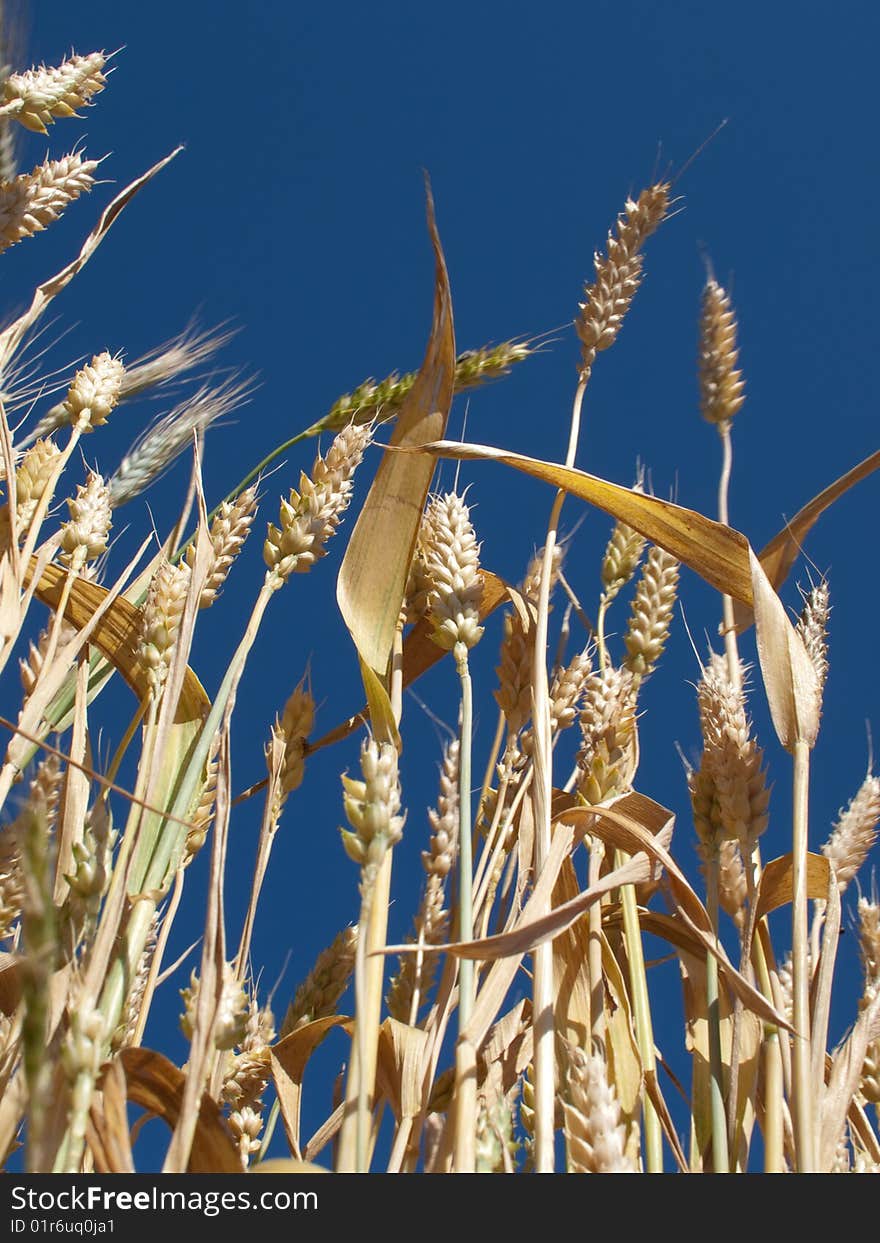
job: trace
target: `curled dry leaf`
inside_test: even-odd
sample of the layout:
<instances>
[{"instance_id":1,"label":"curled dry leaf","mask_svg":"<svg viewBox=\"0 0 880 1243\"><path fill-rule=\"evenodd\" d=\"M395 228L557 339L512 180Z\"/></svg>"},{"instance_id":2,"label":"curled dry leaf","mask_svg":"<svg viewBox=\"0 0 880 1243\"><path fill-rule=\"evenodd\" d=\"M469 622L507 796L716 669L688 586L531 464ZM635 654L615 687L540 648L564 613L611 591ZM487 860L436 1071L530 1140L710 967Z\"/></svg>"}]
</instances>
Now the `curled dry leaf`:
<instances>
[{"instance_id":1,"label":"curled dry leaf","mask_svg":"<svg viewBox=\"0 0 880 1243\"><path fill-rule=\"evenodd\" d=\"M757 557L749 550L752 574L757 646L763 681L776 731L780 741L787 750L792 751L799 740L812 748L819 730L821 698L816 671L797 630L790 620L778 594L770 583Z\"/></svg>"},{"instance_id":2,"label":"curled dry leaf","mask_svg":"<svg viewBox=\"0 0 880 1243\"><path fill-rule=\"evenodd\" d=\"M459 460L492 460L510 466L590 503L631 527L687 565L718 590L749 606L753 603L748 541L742 534L697 512L636 490L621 486L579 470L486 446L443 441L422 446L422 451Z\"/></svg>"},{"instance_id":3,"label":"curled dry leaf","mask_svg":"<svg viewBox=\"0 0 880 1243\"><path fill-rule=\"evenodd\" d=\"M112 225L133 197L159 172L170 163L183 148L179 147L122 190L105 209L96 225L86 240L77 258L36 289L29 309L0 334L0 372L5 372L9 361L53 299L68 285L85 265L104 238Z\"/></svg>"},{"instance_id":4,"label":"curled dry leaf","mask_svg":"<svg viewBox=\"0 0 880 1243\"><path fill-rule=\"evenodd\" d=\"M782 906L793 902L793 855L789 853L768 862L763 868L758 887L754 919L759 919ZM823 901L827 899L831 870L828 859L823 855L808 853L807 858L807 897L812 900Z\"/></svg>"},{"instance_id":5,"label":"curled dry leaf","mask_svg":"<svg viewBox=\"0 0 880 1243\"><path fill-rule=\"evenodd\" d=\"M361 658L381 679L387 672L412 557L433 470L432 459L420 455L411 457L385 452L352 534L338 575L337 602ZM434 218L433 198L427 187L428 226L435 259L435 281L433 323L425 356L417 379L397 417L391 440L391 446L416 447L444 433L453 394L455 371L455 349L451 298L446 266Z\"/></svg>"},{"instance_id":6,"label":"curled dry leaf","mask_svg":"<svg viewBox=\"0 0 880 1243\"><path fill-rule=\"evenodd\" d=\"M353 1030L353 1021L345 1016L332 1015L307 1023L270 1048L271 1069L288 1142L295 1157L301 1158L300 1137L300 1116L302 1093L302 1082L306 1066L313 1052L332 1029L340 1027L350 1034Z\"/></svg>"},{"instance_id":7,"label":"curled dry leaf","mask_svg":"<svg viewBox=\"0 0 880 1243\"><path fill-rule=\"evenodd\" d=\"M184 1094L185 1074L158 1052L140 1048L128 1048L118 1056L125 1075L127 1098L164 1120L174 1132L178 1123ZM202 1097L188 1167L188 1173L208 1173L241 1174L242 1170L239 1154L222 1118L218 1104L205 1093Z\"/></svg>"},{"instance_id":8,"label":"curled dry leaf","mask_svg":"<svg viewBox=\"0 0 880 1243\"><path fill-rule=\"evenodd\" d=\"M859 463L810 500L761 551L758 558L772 586L778 590L785 581L795 561L802 550L804 541L820 516L840 497L856 484L880 468L880 449ZM745 630L754 623L754 611L737 601L735 605L735 622L738 633Z\"/></svg>"}]
</instances>

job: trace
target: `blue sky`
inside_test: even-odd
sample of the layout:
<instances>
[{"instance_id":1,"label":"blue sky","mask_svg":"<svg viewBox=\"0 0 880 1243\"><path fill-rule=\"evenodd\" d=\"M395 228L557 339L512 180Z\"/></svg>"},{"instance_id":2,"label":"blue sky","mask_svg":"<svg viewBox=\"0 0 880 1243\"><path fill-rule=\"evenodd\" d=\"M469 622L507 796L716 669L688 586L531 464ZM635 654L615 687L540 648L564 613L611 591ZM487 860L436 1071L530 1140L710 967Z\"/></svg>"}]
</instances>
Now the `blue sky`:
<instances>
[{"instance_id":1,"label":"blue sky","mask_svg":"<svg viewBox=\"0 0 880 1243\"><path fill-rule=\"evenodd\" d=\"M52 152L84 134L89 155L109 155L101 174L122 185L182 141L186 151L133 203L86 271L55 306L66 335L56 361L109 348L134 357L175 333L198 308L206 325L232 319L241 329L225 359L261 377L254 400L208 441L205 477L210 502L275 445L309 424L364 377L419 365L430 321L432 265L424 222L422 168L430 173L452 286L458 348L549 331L552 341L512 377L470 399L468 437L557 460L564 456L578 350L570 325L585 278L625 197L662 172L679 170L724 119L728 123L677 181L681 209L648 244L645 284L614 348L597 363L587 398L579 466L628 484L638 458L649 467L656 492L713 514L720 446L697 412L694 348L705 252L735 297L748 399L736 421L731 520L759 547L813 494L878 446L875 392L878 163L866 129L874 112L878 17L870 6L740 4L733 10L695 3L414 4L92 3L74 6L55 0L34 6L26 60L56 62L66 51L120 48L108 88L84 119L54 127ZM874 478L823 519L807 550L832 587L831 671L812 796L814 847L863 777L879 681L873 643L879 604L874 545L878 492ZM356 873L339 848L338 772L355 761L353 746L316 756L278 837L253 951L267 989L284 973L275 996L280 1013L319 949L356 913ZM262 776L262 744L269 722L308 665L324 731L359 703L356 662L335 608L334 585L345 534L328 558L272 607L239 700L233 782L243 788ZM679 615L666 662L645 693L640 788L678 811L677 856L693 871L692 833L677 742L693 757L700 743L692 688L698 669ZM486 566L515 581L542 535L551 499L548 489L492 466L466 466ZM412 698L406 705L408 831L399 853L392 937L409 928L436 767L436 729ZM4 256L6 283L17 299L71 256L112 190L104 185L47 234ZM206 615L196 668L209 690L217 685L262 574L256 537L220 605ZM775 786L765 858L786 850L790 778L757 687L752 706ZM598 564L610 524L588 513L569 554L568 575L591 611L598 593ZM256 836L254 810L233 821L230 938L237 938ZM87 447L105 471L114 467L145 417L134 410L112 421ZM498 622L477 659L478 745L489 745ZM718 623L718 601L688 572L682 602L699 648ZM179 1059L186 1054L173 1026L176 995L170 986L146 1038ZM844 938L837 1032L847 1023L858 978L853 937ZM417 688L442 718L453 721L454 677L441 669ZM201 916L203 870L194 874L189 920L176 924L169 960L195 937ZM314 454L309 446L266 484L262 520ZM170 521L186 472L179 468L150 497L159 529ZM671 1046L679 1044L675 969L662 968ZM23 165L42 159L46 141L28 137ZM125 514L137 531L150 519L138 501ZM570 532L585 512L570 500L563 521ZM457 401L449 428L460 431L465 405Z\"/></svg>"}]
</instances>

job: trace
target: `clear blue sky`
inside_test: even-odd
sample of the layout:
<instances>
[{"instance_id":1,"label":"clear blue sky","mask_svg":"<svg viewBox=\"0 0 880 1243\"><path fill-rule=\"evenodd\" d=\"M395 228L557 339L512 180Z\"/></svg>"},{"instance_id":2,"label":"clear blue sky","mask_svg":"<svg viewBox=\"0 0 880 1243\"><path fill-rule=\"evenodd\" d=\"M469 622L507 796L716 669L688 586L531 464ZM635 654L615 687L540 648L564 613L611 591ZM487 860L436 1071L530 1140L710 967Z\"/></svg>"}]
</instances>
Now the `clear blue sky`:
<instances>
[{"instance_id":1,"label":"clear blue sky","mask_svg":"<svg viewBox=\"0 0 880 1243\"><path fill-rule=\"evenodd\" d=\"M421 168L430 172L452 285L459 348L558 328L545 352L470 402L468 437L559 460L564 454L578 348L569 325L593 259L626 196L666 169L678 170L722 120L729 122L678 182L681 210L648 245L646 281L618 342L594 369L579 465L628 484L638 457L650 468L655 491L712 514L719 454L716 433L697 416L694 346L705 251L736 299L748 400L736 422L732 520L759 548L804 501L878 446L875 382L878 165L875 150L877 14L871 6L616 3L311 5L50 0L33 7L27 61L56 62L66 51L121 48L108 88L83 120L54 126L52 152L84 133L89 155L109 155L101 173L121 185L182 141L187 150L130 208L87 270L55 305L66 336L56 360L110 348L134 357L176 332L197 307L208 324L232 318L241 328L227 361L259 373L262 385L251 404L207 442L208 501L226 491L251 465L367 376L419 365L430 320L432 270L424 223ZM814 847L865 774L866 722L877 706L876 616L880 615L875 532L879 485L871 479L822 520L807 549L832 584L831 672L813 791ZM356 873L339 846L338 772L355 761L353 745L317 756L281 827L255 938L254 959L275 994L279 1014L320 948L357 913ZM233 777L237 789L260 778L267 725L308 665L323 731L357 705L356 661L335 610L334 585L345 535L328 558L272 608L239 701ZM640 787L679 812L677 855L693 871L692 831L676 741L693 757L700 746L692 688L697 669L679 615L665 666L645 692ZM550 492L494 466L466 467L486 566L516 581L546 523ZM405 714L407 835L399 853L391 936L402 937L410 922L435 777L436 731L411 699ZM19 298L73 254L112 189L102 186L52 231L4 256L6 288ZM209 690L216 687L262 574L256 537L220 605L206 615L195 665ZM790 780L757 690L753 709L775 785L765 858L786 850ZM568 575L592 610L608 521L590 513L572 545ZM256 836L254 811L233 821L230 937L237 937ZM490 740L498 624L488 632L476 671L481 746ZM683 575L683 605L697 643L718 624L718 602L689 572ZM88 452L111 471L144 416L131 410L89 441ZM181 1060L186 1045L173 1029L177 995L170 985L146 1039ZM198 934L205 865L194 871L189 920L178 920L168 961ZM452 674L446 669L417 688L443 718L454 720ZM267 483L262 520L313 455L309 447ZM185 476L180 468L152 495L156 525L167 525ZM854 937L845 938L839 999L851 1006L857 978ZM662 987L671 1001L669 1045L680 1043L676 970L665 967ZM304 1129L326 1113L319 1080ZM41 160L46 141L29 137L24 163ZM125 517L139 531L148 515L137 501ZM569 531L584 513L573 500L564 511ZM464 404L456 403L450 428L460 430ZM340 1045L320 1065L330 1075Z\"/></svg>"}]
</instances>

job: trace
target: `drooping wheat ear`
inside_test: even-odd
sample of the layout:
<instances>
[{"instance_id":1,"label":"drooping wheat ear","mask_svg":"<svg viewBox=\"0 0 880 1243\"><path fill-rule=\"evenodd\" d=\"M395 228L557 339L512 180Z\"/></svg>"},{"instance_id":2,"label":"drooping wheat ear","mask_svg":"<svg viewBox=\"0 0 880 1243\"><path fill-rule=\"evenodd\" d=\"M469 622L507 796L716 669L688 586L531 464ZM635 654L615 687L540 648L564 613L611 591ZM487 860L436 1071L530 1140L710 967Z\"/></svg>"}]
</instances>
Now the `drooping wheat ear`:
<instances>
[{"instance_id":1,"label":"drooping wheat ear","mask_svg":"<svg viewBox=\"0 0 880 1243\"><path fill-rule=\"evenodd\" d=\"M298 988L285 1016L280 1033L282 1039L296 1029L319 1018L334 1014L339 1000L347 987L354 968L357 945L358 929L356 925L345 928L318 957L310 973Z\"/></svg>"},{"instance_id":2,"label":"drooping wheat ear","mask_svg":"<svg viewBox=\"0 0 880 1243\"><path fill-rule=\"evenodd\" d=\"M316 456L311 477L301 473L299 491L291 490L289 500L281 500L279 526L269 524L263 554L271 576L279 585L294 573L307 572L318 559L327 554L326 544L335 532L350 501L353 488L353 476L373 435L372 425L359 426L349 425L334 438L326 457Z\"/></svg>"},{"instance_id":3,"label":"drooping wheat ear","mask_svg":"<svg viewBox=\"0 0 880 1243\"><path fill-rule=\"evenodd\" d=\"M822 847L822 852L831 861L836 875L839 890L842 894L862 866L876 841L880 816L880 779L869 772L846 808L840 811L831 834Z\"/></svg>"},{"instance_id":4,"label":"drooping wheat ear","mask_svg":"<svg viewBox=\"0 0 880 1243\"><path fill-rule=\"evenodd\" d=\"M632 611L624 641L627 651L624 663L637 680L644 680L652 673L666 645L676 601L680 567L676 559L658 546L652 546L644 563L632 607Z\"/></svg>"},{"instance_id":5,"label":"drooping wheat ear","mask_svg":"<svg viewBox=\"0 0 880 1243\"><path fill-rule=\"evenodd\" d=\"M250 532L257 508L257 485L253 485L240 494L234 501L222 503L212 522L209 535L212 551L212 564L199 600L199 609L209 608L217 598L228 575L233 562L240 552ZM195 544L187 545L186 560L192 569L195 558Z\"/></svg>"},{"instance_id":6,"label":"drooping wheat ear","mask_svg":"<svg viewBox=\"0 0 880 1243\"><path fill-rule=\"evenodd\" d=\"M568 1044L566 1048L568 1065L566 1076L567 1093L562 1101L569 1173L637 1173L626 1153L626 1132L616 1094L609 1082L605 1058L599 1054L588 1055L581 1049Z\"/></svg>"},{"instance_id":7,"label":"drooping wheat ear","mask_svg":"<svg viewBox=\"0 0 880 1243\"><path fill-rule=\"evenodd\" d=\"M720 843L718 869L719 902L722 908L730 916L738 930L742 931L746 923L746 904L748 886L739 841L725 840ZM703 871L705 876L707 862L703 854Z\"/></svg>"},{"instance_id":8,"label":"drooping wheat ear","mask_svg":"<svg viewBox=\"0 0 880 1243\"><path fill-rule=\"evenodd\" d=\"M699 773L692 776L691 789L695 818L703 824L708 819L709 837L717 843L725 839L738 839L750 857L754 843L767 826L769 793L763 768L763 752L751 736L751 725L746 713L743 688L732 683L726 658L713 652L698 687L698 702L703 740L703 751ZM699 823L697 827L702 841L703 837Z\"/></svg>"},{"instance_id":9,"label":"drooping wheat ear","mask_svg":"<svg viewBox=\"0 0 880 1243\"><path fill-rule=\"evenodd\" d=\"M405 816L400 814L401 801L397 750L393 744L369 738L364 741L361 751L361 768L363 780L353 780L346 775L342 777L344 811L353 831L340 830L345 851L362 869L361 891L363 897L371 892L377 872L387 852L401 840Z\"/></svg>"},{"instance_id":10,"label":"drooping wheat ear","mask_svg":"<svg viewBox=\"0 0 880 1243\"><path fill-rule=\"evenodd\" d=\"M61 451L51 439L37 441L23 456L16 470L16 512L19 535L25 534L52 478Z\"/></svg>"},{"instance_id":11,"label":"drooping wheat ear","mask_svg":"<svg viewBox=\"0 0 880 1243\"><path fill-rule=\"evenodd\" d=\"M233 376L219 384L206 384L153 423L132 445L110 480L111 495L114 506L119 506L133 499L159 478L185 450L191 447L195 437L201 436L216 421L248 401L253 389L252 381Z\"/></svg>"},{"instance_id":12,"label":"drooping wheat ear","mask_svg":"<svg viewBox=\"0 0 880 1243\"><path fill-rule=\"evenodd\" d=\"M469 508L462 497L453 492L433 498L429 506L430 518L426 528L425 562L430 585L428 611L433 625L432 640L446 650L451 650L459 643L469 650L478 642L484 632L478 621L483 579L479 565L479 547L470 518Z\"/></svg>"},{"instance_id":13,"label":"drooping wheat ear","mask_svg":"<svg viewBox=\"0 0 880 1243\"><path fill-rule=\"evenodd\" d=\"M241 1043L246 1030L248 1017L248 999L243 985L230 963L224 963L221 994L217 1005L213 1033L213 1041L216 1049L222 1051L232 1050ZM191 1040L194 1032L200 983L197 973L193 970L189 987L179 991L184 1004L184 1012L181 1018L181 1028L187 1039Z\"/></svg>"},{"instance_id":14,"label":"drooping wheat ear","mask_svg":"<svg viewBox=\"0 0 880 1243\"><path fill-rule=\"evenodd\" d=\"M880 903L876 899L876 889L873 901L861 895L858 904L860 954L864 973L864 988L859 1004L860 1011L867 1008L875 999L880 988ZM869 1044L862 1072L860 1090L862 1095L876 1106L880 1105L880 1037Z\"/></svg>"},{"instance_id":15,"label":"drooping wheat ear","mask_svg":"<svg viewBox=\"0 0 880 1243\"><path fill-rule=\"evenodd\" d=\"M699 333L698 370L701 410L703 417L723 430L745 402L743 375L738 369L737 324L728 293L710 276L704 289Z\"/></svg>"},{"instance_id":16,"label":"drooping wheat ear","mask_svg":"<svg viewBox=\"0 0 880 1243\"><path fill-rule=\"evenodd\" d=\"M61 62L56 68L42 65L24 72L10 75L5 82L0 97L0 114L13 118L26 128L45 135L48 127L55 119L77 116L76 109L84 105L107 84L103 71L107 60L103 52L94 52L84 56L75 54Z\"/></svg>"},{"instance_id":17,"label":"drooping wheat ear","mask_svg":"<svg viewBox=\"0 0 880 1243\"><path fill-rule=\"evenodd\" d=\"M444 748L437 808L428 810L431 833L428 850L422 852L422 863L426 873L426 880L411 942L430 947L440 944L446 935L449 923L449 911L445 908L446 882L456 860L459 822L459 795L458 790L460 741L453 738ZM412 1001L417 991L422 1000L432 984L438 962L438 955L427 950L422 954L408 954L401 957L398 973L390 982L387 999L390 1016L408 1024L411 1019Z\"/></svg>"},{"instance_id":18,"label":"drooping wheat ear","mask_svg":"<svg viewBox=\"0 0 880 1243\"><path fill-rule=\"evenodd\" d=\"M67 421L84 432L89 432L105 423L118 402L125 367L121 360L106 351L93 357L92 361L76 373L64 403Z\"/></svg>"},{"instance_id":19,"label":"drooping wheat ear","mask_svg":"<svg viewBox=\"0 0 880 1243\"><path fill-rule=\"evenodd\" d=\"M98 162L84 159L80 153L76 152L56 160L47 159L30 173L21 175L8 182L0 183L0 253L22 240L44 230L60 216L67 205L92 188Z\"/></svg>"},{"instance_id":20,"label":"drooping wheat ear","mask_svg":"<svg viewBox=\"0 0 880 1243\"><path fill-rule=\"evenodd\" d=\"M511 743L522 729L531 715L532 650L524 631L522 621L518 613L505 614L499 664L496 669L500 685L493 695L505 717Z\"/></svg>"},{"instance_id":21,"label":"drooping wheat ear","mask_svg":"<svg viewBox=\"0 0 880 1243\"><path fill-rule=\"evenodd\" d=\"M272 812L273 822L279 818L287 797L291 792L299 787L303 780L305 759L305 745L314 723L315 704L311 694L301 681L287 700L280 722L276 719L275 729L280 737L283 753L277 787L276 805Z\"/></svg>"},{"instance_id":22,"label":"drooping wheat ear","mask_svg":"<svg viewBox=\"0 0 880 1243\"><path fill-rule=\"evenodd\" d=\"M401 376L396 371L382 381L366 380L351 393L340 396L314 430L337 431L352 422L359 424L388 419L398 412L415 383L419 372L410 372ZM454 385L457 393L478 387L508 374L511 368L537 351L527 341L510 340L497 345L464 352L457 358Z\"/></svg>"},{"instance_id":23,"label":"drooping wheat ear","mask_svg":"<svg viewBox=\"0 0 880 1243\"><path fill-rule=\"evenodd\" d=\"M584 689L584 705L580 717L582 746L577 756L578 775L577 786L579 794L591 805L596 805L615 795L626 792L630 787L636 759L637 735L632 675L628 671L611 667L603 673L592 674L587 680Z\"/></svg>"},{"instance_id":24,"label":"drooping wheat ear","mask_svg":"<svg viewBox=\"0 0 880 1243\"><path fill-rule=\"evenodd\" d=\"M157 945L160 920L159 912L154 909L138 965L118 1025L111 1038L111 1050L115 1052L129 1046L134 1038L137 1030L146 989Z\"/></svg>"},{"instance_id":25,"label":"drooping wheat ear","mask_svg":"<svg viewBox=\"0 0 880 1243\"><path fill-rule=\"evenodd\" d=\"M102 476L90 471L85 485L78 485L76 496L67 500L70 518L61 528L62 558L72 570L79 571L85 563L101 556L106 552L111 520L110 492Z\"/></svg>"},{"instance_id":26,"label":"drooping wheat ear","mask_svg":"<svg viewBox=\"0 0 880 1243\"><path fill-rule=\"evenodd\" d=\"M168 674L182 618L190 576L189 567L185 564L175 566L164 560L152 577L141 615L137 647L138 660L147 677L153 696L159 695Z\"/></svg>"},{"instance_id":27,"label":"drooping wheat ear","mask_svg":"<svg viewBox=\"0 0 880 1243\"><path fill-rule=\"evenodd\" d=\"M594 258L595 280L585 288L584 302L580 304L580 313L575 323L582 346L581 379L588 377L598 352L608 348L616 339L623 319L640 284L643 261L639 252L646 239L661 223L668 209L670 185L659 183L643 191L637 201L627 200L623 214L617 218L616 233L609 233L606 257L597 253Z\"/></svg>"},{"instance_id":28,"label":"drooping wheat ear","mask_svg":"<svg viewBox=\"0 0 880 1243\"><path fill-rule=\"evenodd\" d=\"M804 605L797 624L797 629L816 673L820 700L823 692L829 669L827 628L830 614L829 590L827 582L824 578L808 592L802 593Z\"/></svg>"}]
</instances>

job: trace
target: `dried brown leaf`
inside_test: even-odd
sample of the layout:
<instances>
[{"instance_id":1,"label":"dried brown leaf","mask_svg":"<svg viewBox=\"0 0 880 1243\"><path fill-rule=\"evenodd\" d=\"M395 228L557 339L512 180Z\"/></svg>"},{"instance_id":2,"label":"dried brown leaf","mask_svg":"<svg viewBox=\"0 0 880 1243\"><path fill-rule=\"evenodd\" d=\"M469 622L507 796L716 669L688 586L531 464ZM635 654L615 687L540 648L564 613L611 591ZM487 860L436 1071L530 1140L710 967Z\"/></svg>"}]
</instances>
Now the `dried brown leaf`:
<instances>
[{"instance_id":1,"label":"dried brown leaf","mask_svg":"<svg viewBox=\"0 0 880 1243\"><path fill-rule=\"evenodd\" d=\"M336 598L361 659L381 677L386 675L416 539L434 467L431 458L385 452L351 537L338 577ZM425 356L417 379L397 417L390 444L394 446L415 447L443 435L453 394L455 367L455 349L451 298L446 266L434 218L433 198L427 187L428 226L435 259L435 282L433 324Z\"/></svg>"},{"instance_id":2,"label":"dried brown leaf","mask_svg":"<svg viewBox=\"0 0 880 1243\"><path fill-rule=\"evenodd\" d=\"M339 1027L351 1034L354 1025L352 1020L344 1016L331 1015L304 1025L270 1048L270 1057L273 1081L278 1095L279 1104L288 1141L292 1152L297 1159L301 1158L300 1139L300 1116L302 1093L302 1082L306 1066L313 1052L332 1029Z\"/></svg>"},{"instance_id":3,"label":"dried brown leaf","mask_svg":"<svg viewBox=\"0 0 880 1243\"><path fill-rule=\"evenodd\" d=\"M93 1099L87 1129L88 1148L93 1157L96 1173L135 1173L126 1108L127 1102L126 1076L119 1061L115 1060L106 1066L99 1087Z\"/></svg>"},{"instance_id":4,"label":"dried brown leaf","mask_svg":"<svg viewBox=\"0 0 880 1243\"><path fill-rule=\"evenodd\" d=\"M174 1131L179 1120L185 1085L185 1075L166 1058L157 1052L141 1048L128 1048L118 1056L125 1075L127 1098L164 1120ZM237 1148L223 1120L217 1103L206 1093L202 1097L188 1167L188 1173L211 1173L240 1174L242 1170Z\"/></svg>"},{"instance_id":5,"label":"dried brown leaf","mask_svg":"<svg viewBox=\"0 0 880 1243\"><path fill-rule=\"evenodd\" d=\"M790 620L780 599L755 555L748 550L753 579L753 598L756 628L756 639L763 682L768 699L775 729L782 745L791 752L798 740L812 746L818 734L821 700L816 671L797 630Z\"/></svg>"},{"instance_id":6,"label":"dried brown leaf","mask_svg":"<svg viewBox=\"0 0 880 1243\"><path fill-rule=\"evenodd\" d=\"M785 581L797 557L802 550L803 542L818 519L836 500L856 484L880 468L880 451L879 449L836 480L806 504L760 552L759 559L772 586L778 590ZM753 611L738 602L735 607L735 622L738 632L747 629L754 621Z\"/></svg>"},{"instance_id":7,"label":"dried brown leaf","mask_svg":"<svg viewBox=\"0 0 880 1243\"><path fill-rule=\"evenodd\" d=\"M791 903L793 896L793 855L789 853L772 860L764 866L759 883L754 918L758 920L781 906ZM831 869L828 859L823 855L808 853L806 874L807 898L823 901L827 898Z\"/></svg>"},{"instance_id":8,"label":"dried brown leaf","mask_svg":"<svg viewBox=\"0 0 880 1243\"><path fill-rule=\"evenodd\" d=\"M492 460L508 465L582 499L630 526L686 564L718 590L750 606L753 602L748 541L741 533L691 510L653 496L624 487L575 469L486 446L444 441L423 446L424 451L461 460Z\"/></svg>"}]
</instances>

